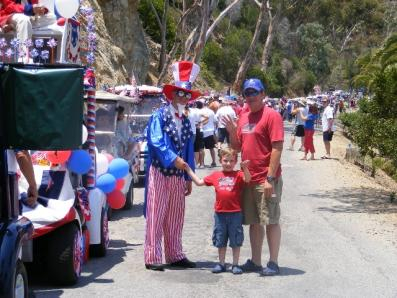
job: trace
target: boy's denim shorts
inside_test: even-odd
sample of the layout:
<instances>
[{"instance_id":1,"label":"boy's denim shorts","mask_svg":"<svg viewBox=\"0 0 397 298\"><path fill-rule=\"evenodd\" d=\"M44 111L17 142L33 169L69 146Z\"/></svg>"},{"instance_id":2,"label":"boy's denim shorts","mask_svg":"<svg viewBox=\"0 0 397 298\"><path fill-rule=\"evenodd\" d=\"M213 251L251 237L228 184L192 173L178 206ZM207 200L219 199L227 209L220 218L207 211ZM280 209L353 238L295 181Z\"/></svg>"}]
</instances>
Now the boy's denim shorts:
<instances>
[{"instance_id":1,"label":"boy's denim shorts","mask_svg":"<svg viewBox=\"0 0 397 298\"><path fill-rule=\"evenodd\" d=\"M214 215L215 222L212 240L213 240L213 245L218 248L226 247L229 239L229 246L233 248L234 247L241 247L243 243L244 237L242 224L243 216L241 212L216 212Z\"/></svg>"}]
</instances>

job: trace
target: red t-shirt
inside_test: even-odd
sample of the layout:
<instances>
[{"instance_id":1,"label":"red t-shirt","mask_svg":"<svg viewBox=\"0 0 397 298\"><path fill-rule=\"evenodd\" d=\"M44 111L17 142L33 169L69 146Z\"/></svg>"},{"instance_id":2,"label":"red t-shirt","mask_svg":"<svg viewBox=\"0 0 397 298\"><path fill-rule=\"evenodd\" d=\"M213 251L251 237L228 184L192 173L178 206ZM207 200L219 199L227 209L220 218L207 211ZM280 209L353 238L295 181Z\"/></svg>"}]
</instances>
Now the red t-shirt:
<instances>
[{"instance_id":1,"label":"red t-shirt","mask_svg":"<svg viewBox=\"0 0 397 298\"><path fill-rule=\"evenodd\" d=\"M214 186L216 194L216 200L214 206L216 212L237 212L241 211L241 194L244 184L243 171L233 171L229 172L217 171L206 177L205 176L204 181L207 186Z\"/></svg>"},{"instance_id":2,"label":"red t-shirt","mask_svg":"<svg viewBox=\"0 0 397 298\"><path fill-rule=\"evenodd\" d=\"M239 118L237 132L238 138L241 143L242 160L250 160L249 166L249 170L252 176L251 181L253 183L260 183L264 182L267 176L268 169L270 162L272 147L272 142L280 141L284 141L284 133L283 122L280 114L273 109L268 107L264 107L260 111L253 113L252 112L242 113ZM281 164L276 173L276 177L281 176Z\"/></svg>"},{"instance_id":3,"label":"red t-shirt","mask_svg":"<svg viewBox=\"0 0 397 298\"><path fill-rule=\"evenodd\" d=\"M237 117L238 116L239 116L242 110L242 107L240 105L236 104L232 106L233 109Z\"/></svg>"}]
</instances>

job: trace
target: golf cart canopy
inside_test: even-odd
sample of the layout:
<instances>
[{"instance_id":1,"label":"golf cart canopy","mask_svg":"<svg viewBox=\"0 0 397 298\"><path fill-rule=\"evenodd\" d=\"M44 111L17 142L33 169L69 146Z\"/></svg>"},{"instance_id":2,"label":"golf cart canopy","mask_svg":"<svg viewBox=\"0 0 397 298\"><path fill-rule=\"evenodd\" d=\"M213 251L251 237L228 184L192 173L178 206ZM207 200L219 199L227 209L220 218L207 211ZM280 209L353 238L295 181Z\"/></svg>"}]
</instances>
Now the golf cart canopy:
<instances>
[{"instance_id":1,"label":"golf cart canopy","mask_svg":"<svg viewBox=\"0 0 397 298\"><path fill-rule=\"evenodd\" d=\"M108 92L100 90L101 91L96 91L96 101L99 103L106 103L119 102L123 102L132 104L136 103L136 99L135 101L133 98Z\"/></svg>"}]
</instances>

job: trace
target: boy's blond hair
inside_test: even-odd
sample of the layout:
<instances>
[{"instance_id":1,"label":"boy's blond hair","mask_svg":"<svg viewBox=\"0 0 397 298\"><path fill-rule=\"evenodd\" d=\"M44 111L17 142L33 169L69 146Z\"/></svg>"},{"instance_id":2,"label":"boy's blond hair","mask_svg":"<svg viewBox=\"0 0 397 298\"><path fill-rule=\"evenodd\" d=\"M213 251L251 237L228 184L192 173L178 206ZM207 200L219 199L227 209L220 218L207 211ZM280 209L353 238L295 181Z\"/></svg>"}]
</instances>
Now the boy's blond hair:
<instances>
[{"instance_id":1,"label":"boy's blond hair","mask_svg":"<svg viewBox=\"0 0 397 298\"><path fill-rule=\"evenodd\" d=\"M229 147L226 148L224 148L220 150L219 155L219 160L221 161L224 156L233 156L237 162L237 152L233 149Z\"/></svg>"}]
</instances>

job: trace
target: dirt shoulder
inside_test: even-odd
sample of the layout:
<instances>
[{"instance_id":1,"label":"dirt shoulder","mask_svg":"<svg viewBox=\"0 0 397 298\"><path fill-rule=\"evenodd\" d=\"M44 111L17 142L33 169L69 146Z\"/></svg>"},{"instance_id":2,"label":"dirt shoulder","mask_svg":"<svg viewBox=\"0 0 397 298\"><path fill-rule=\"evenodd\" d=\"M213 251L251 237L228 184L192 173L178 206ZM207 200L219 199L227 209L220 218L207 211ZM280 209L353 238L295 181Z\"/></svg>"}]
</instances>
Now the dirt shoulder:
<instances>
[{"instance_id":1,"label":"dirt shoulder","mask_svg":"<svg viewBox=\"0 0 397 298\"><path fill-rule=\"evenodd\" d=\"M351 141L344 136L342 128L338 127L331 144L331 156L339 162L328 164L328 166L334 166L336 175L343 175L343 180L349 188L357 191L350 194L349 203L357 207L359 206L360 210L365 213L378 215L378 223L388 222L397 227L397 201L390 203L390 196L393 192L397 194L397 182L380 170L377 170L375 177L371 177L369 172L364 171L358 166L350 162L345 159L346 151ZM320 158L325 151L322 139L322 130L316 132L314 140L316 151L316 158ZM341 166L348 171L342 171Z\"/></svg>"}]
</instances>

